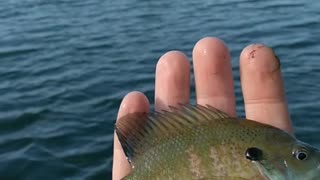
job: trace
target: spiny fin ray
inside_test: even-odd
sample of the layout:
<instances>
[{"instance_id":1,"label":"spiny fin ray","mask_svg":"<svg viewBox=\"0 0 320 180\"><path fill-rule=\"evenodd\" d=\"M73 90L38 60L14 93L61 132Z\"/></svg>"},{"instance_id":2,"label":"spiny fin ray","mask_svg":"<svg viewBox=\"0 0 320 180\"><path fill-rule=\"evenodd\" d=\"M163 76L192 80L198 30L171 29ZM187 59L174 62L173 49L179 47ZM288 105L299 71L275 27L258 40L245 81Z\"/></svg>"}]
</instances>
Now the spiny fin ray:
<instances>
[{"instance_id":1,"label":"spiny fin ray","mask_svg":"<svg viewBox=\"0 0 320 180\"><path fill-rule=\"evenodd\" d=\"M155 142L155 139L169 137L178 132L205 124L209 124L212 120L216 119L220 119L229 118L230 116L223 112L210 106L205 107L205 106L198 105L194 106L190 105L184 105L180 104L180 109L171 106L169 107L170 111L166 111L151 113L132 113L125 116L121 118L117 121L115 125L115 129L121 144L128 159L132 166L134 166L134 157L138 155L143 153L148 147L152 146L152 142Z\"/></svg>"}]
</instances>

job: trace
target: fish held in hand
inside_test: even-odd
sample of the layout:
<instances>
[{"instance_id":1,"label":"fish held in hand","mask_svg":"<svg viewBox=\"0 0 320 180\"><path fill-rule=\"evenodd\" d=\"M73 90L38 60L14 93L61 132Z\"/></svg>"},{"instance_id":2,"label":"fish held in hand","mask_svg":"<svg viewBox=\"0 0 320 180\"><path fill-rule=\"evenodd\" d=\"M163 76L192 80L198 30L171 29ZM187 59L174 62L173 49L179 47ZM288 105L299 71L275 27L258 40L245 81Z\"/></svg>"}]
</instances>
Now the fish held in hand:
<instances>
[{"instance_id":1,"label":"fish held in hand","mask_svg":"<svg viewBox=\"0 0 320 180\"><path fill-rule=\"evenodd\" d=\"M320 154L319 150L309 145L298 140L294 137L286 132L272 126L249 120L233 118L223 112L211 107L184 105L181 109L171 108L171 111L164 111L160 113L135 113L129 114L119 119L116 124L116 132L127 157L132 167L132 171L124 180L147 180L156 179L161 180L180 179L187 180L191 179L200 180L218 179L231 180L251 179L282 180L311 180L320 179Z\"/></svg>"}]
</instances>

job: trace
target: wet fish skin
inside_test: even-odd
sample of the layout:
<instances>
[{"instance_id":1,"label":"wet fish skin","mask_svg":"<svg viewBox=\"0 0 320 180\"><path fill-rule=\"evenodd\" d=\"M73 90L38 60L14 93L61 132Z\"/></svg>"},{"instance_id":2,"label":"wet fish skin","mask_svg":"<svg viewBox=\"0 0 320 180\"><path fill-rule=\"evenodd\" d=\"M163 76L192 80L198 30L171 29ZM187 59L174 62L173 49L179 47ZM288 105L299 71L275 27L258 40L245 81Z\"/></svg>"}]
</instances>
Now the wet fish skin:
<instances>
[{"instance_id":1,"label":"wet fish skin","mask_svg":"<svg viewBox=\"0 0 320 180\"><path fill-rule=\"evenodd\" d=\"M228 180L239 179L312 179L320 176L320 154L319 150L297 140L289 134L281 130L268 125L249 120L232 118L220 111L211 107L195 106L188 105L179 110L172 107L172 112L167 112L151 114L134 113L121 118L116 124L116 131L120 141L131 164L133 169L131 174L124 178L125 180L148 179L224 179ZM246 157L247 149L253 147L259 149L262 153L258 160L253 161ZM308 156L306 160L298 160L295 153L304 152Z\"/></svg>"}]
</instances>

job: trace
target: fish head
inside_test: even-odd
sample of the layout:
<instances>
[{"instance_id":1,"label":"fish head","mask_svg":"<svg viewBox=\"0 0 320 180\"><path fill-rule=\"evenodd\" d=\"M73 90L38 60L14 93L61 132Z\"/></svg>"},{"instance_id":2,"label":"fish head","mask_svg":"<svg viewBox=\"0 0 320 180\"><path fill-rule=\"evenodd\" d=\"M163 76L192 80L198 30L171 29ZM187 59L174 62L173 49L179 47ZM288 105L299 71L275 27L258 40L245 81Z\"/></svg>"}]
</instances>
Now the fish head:
<instances>
[{"instance_id":1,"label":"fish head","mask_svg":"<svg viewBox=\"0 0 320 180\"><path fill-rule=\"evenodd\" d=\"M285 163L287 167L288 176L293 178L290 179L299 179L312 180L319 179L320 177L320 151L314 147L310 145L297 140L293 145L291 148L291 152L285 160Z\"/></svg>"},{"instance_id":2,"label":"fish head","mask_svg":"<svg viewBox=\"0 0 320 180\"><path fill-rule=\"evenodd\" d=\"M263 174L267 179L292 180L298 180L302 179L307 180L313 180L320 179L320 151L314 147L293 138L291 142L286 144L276 143L272 146L267 147L264 149L259 153L252 153L255 154L259 154L260 158L256 160L252 161L258 168L261 174Z\"/></svg>"}]
</instances>

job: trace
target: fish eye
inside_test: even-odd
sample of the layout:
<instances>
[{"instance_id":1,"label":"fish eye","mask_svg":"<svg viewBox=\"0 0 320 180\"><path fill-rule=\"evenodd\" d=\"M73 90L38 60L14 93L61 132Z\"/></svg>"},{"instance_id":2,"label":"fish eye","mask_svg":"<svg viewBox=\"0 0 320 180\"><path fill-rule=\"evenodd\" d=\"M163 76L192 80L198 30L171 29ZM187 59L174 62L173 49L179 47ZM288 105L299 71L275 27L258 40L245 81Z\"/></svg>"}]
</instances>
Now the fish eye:
<instances>
[{"instance_id":1,"label":"fish eye","mask_svg":"<svg viewBox=\"0 0 320 180\"><path fill-rule=\"evenodd\" d=\"M247 149L245 153L246 158L252 161L259 161L263 159L263 151L260 149L256 147L251 147Z\"/></svg>"},{"instance_id":2,"label":"fish eye","mask_svg":"<svg viewBox=\"0 0 320 180\"><path fill-rule=\"evenodd\" d=\"M305 160L308 158L308 152L306 150L302 149L299 149L293 152L293 156L298 160L302 160L300 161Z\"/></svg>"}]
</instances>

